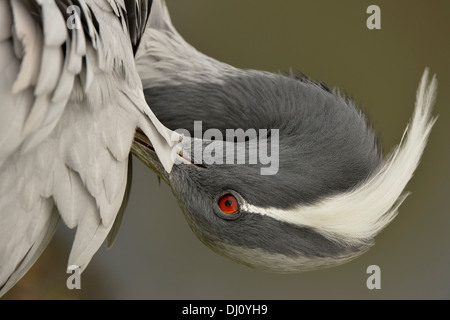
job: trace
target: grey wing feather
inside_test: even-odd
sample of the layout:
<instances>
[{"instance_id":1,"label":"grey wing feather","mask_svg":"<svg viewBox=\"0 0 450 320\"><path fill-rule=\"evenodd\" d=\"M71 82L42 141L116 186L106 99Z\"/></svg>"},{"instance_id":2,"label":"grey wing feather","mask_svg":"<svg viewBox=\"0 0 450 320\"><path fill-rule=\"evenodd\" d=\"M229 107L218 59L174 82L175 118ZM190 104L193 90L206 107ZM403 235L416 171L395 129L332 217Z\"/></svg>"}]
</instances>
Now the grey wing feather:
<instances>
[{"instance_id":1,"label":"grey wing feather","mask_svg":"<svg viewBox=\"0 0 450 320\"><path fill-rule=\"evenodd\" d=\"M60 217L56 209L54 206L49 218L46 222L40 233L20 264L17 267L10 275L4 285L0 289L0 296L7 292L14 284L20 280L33 265L35 263L47 246L52 238L56 230L60 220Z\"/></svg>"},{"instance_id":2,"label":"grey wing feather","mask_svg":"<svg viewBox=\"0 0 450 320\"><path fill-rule=\"evenodd\" d=\"M125 210L127 206L131 190L133 169L132 171L132 161L133 157L131 155L128 160L127 183L125 190L125 195L124 193L123 201L115 219L114 223L108 235L107 240L107 248L111 248L116 240L122 221Z\"/></svg>"},{"instance_id":3,"label":"grey wing feather","mask_svg":"<svg viewBox=\"0 0 450 320\"><path fill-rule=\"evenodd\" d=\"M132 43L127 26L129 22L124 1L102 0L98 1L88 0L69 1L41 0L30 1L0 0L0 95L2 99L0 125L0 296L13 286L33 264L48 244L60 219L71 228L78 227L68 264L77 265L84 269L107 236L116 220L120 226L120 218L115 218L122 205L127 183L128 157L136 126L147 121L143 117L150 112L143 96L141 82L134 66L133 46L139 39L139 34ZM72 4L80 6L81 29L66 28L67 7ZM143 8L145 15L148 9L147 1L137 1ZM142 18L135 27L142 28ZM112 239L118 233L114 228Z\"/></svg>"},{"instance_id":4,"label":"grey wing feather","mask_svg":"<svg viewBox=\"0 0 450 320\"><path fill-rule=\"evenodd\" d=\"M145 30L148 18L149 18L152 1L140 0L136 1L125 1L126 10L128 15L128 28L129 30L134 52L136 52L139 45L140 40Z\"/></svg>"}]
</instances>

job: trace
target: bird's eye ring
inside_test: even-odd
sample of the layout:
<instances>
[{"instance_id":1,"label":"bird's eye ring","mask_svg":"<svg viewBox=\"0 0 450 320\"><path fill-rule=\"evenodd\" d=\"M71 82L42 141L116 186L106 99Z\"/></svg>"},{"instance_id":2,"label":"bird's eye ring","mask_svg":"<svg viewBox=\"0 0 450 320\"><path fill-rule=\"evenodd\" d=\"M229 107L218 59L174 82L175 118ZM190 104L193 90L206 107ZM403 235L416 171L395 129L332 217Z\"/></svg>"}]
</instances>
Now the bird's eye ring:
<instances>
[{"instance_id":1,"label":"bird's eye ring","mask_svg":"<svg viewBox=\"0 0 450 320\"><path fill-rule=\"evenodd\" d=\"M214 210L217 216L223 219L228 220L234 220L241 216L241 206L243 202L242 198L239 194L233 191L229 190L223 193L217 198L217 202L214 206Z\"/></svg>"},{"instance_id":2,"label":"bird's eye ring","mask_svg":"<svg viewBox=\"0 0 450 320\"><path fill-rule=\"evenodd\" d=\"M239 210L239 206L238 201L234 195L229 193L224 195L223 195L218 202L220 210L224 213L229 214L233 214Z\"/></svg>"}]
</instances>

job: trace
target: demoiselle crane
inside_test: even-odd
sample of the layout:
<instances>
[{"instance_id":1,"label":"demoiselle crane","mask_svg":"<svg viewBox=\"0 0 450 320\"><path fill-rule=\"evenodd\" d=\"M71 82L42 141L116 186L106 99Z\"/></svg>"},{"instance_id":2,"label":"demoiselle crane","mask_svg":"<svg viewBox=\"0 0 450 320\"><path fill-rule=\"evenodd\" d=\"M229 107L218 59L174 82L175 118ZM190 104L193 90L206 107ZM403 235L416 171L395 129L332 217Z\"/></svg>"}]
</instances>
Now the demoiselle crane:
<instances>
[{"instance_id":1,"label":"demoiselle crane","mask_svg":"<svg viewBox=\"0 0 450 320\"><path fill-rule=\"evenodd\" d=\"M173 27L164 1L76 0L45 0L25 1L1 0L0 5L0 94L2 98L0 128L0 295L10 289L28 270L46 247L61 219L68 227L77 229L68 264L84 269L105 239L111 244L117 235L127 198L127 177L130 150L170 185L194 233L211 249L240 263L266 271L295 272L337 265L357 257L372 245L375 237L395 216L406 195L403 191L419 162L435 119L430 116L438 85L434 76L429 83L426 69L419 86L414 114L402 140L393 153L383 160L380 148L367 120L352 100L305 76L238 69L203 55L187 43Z\"/></svg>"}]
</instances>

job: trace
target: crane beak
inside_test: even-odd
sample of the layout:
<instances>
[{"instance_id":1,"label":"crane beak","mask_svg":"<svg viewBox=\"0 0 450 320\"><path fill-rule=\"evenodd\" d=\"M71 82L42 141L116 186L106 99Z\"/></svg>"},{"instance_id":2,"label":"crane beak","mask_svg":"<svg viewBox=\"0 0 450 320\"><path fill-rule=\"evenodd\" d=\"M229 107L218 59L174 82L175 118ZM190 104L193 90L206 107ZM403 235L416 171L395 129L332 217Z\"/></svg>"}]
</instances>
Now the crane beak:
<instances>
[{"instance_id":1,"label":"crane beak","mask_svg":"<svg viewBox=\"0 0 450 320\"><path fill-rule=\"evenodd\" d=\"M169 173L171 172L166 169L160 160L154 146L149 139L140 128L137 128L135 134L134 140L132 145L131 152L142 161L145 165L151 169L163 180L170 185L169 180Z\"/></svg>"},{"instance_id":2,"label":"crane beak","mask_svg":"<svg viewBox=\"0 0 450 320\"><path fill-rule=\"evenodd\" d=\"M180 144L183 139L183 135L171 130L163 125L152 111L148 107L143 110L146 116L141 118L143 120L137 125L139 129L137 139L145 145L151 146L153 152L155 152L161 164L166 172L170 173L174 164L179 160L177 155L182 146Z\"/></svg>"},{"instance_id":3,"label":"crane beak","mask_svg":"<svg viewBox=\"0 0 450 320\"><path fill-rule=\"evenodd\" d=\"M190 139L179 133L168 128L163 124L159 120L147 104L143 95L135 100L135 102L139 108L135 111L139 112L137 127L131 149L131 152L141 160L146 165L158 174L158 176L169 184L169 176L172 170L174 164L193 164L182 155L187 153L182 151L190 146Z\"/></svg>"},{"instance_id":4,"label":"crane beak","mask_svg":"<svg viewBox=\"0 0 450 320\"><path fill-rule=\"evenodd\" d=\"M194 164L185 156L183 156L184 144L190 144L190 139L183 139L183 136L169 129L167 129L171 134L171 140L173 144L169 146L165 139L157 139L158 147L153 143L141 129L137 127L132 145L131 152L143 162L147 166L151 169L163 180L170 185L169 179L169 175L174 164L178 164L182 163L192 165Z\"/></svg>"}]
</instances>

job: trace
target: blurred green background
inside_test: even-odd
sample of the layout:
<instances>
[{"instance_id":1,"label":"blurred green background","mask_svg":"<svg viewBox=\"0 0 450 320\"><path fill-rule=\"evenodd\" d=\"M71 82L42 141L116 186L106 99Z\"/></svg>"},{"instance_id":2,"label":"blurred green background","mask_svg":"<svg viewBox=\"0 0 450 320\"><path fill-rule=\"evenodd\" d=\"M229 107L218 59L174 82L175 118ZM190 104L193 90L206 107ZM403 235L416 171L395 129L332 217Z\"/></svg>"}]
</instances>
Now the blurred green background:
<instances>
[{"instance_id":1,"label":"blurred green background","mask_svg":"<svg viewBox=\"0 0 450 320\"><path fill-rule=\"evenodd\" d=\"M168 186L163 183L159 186L157 177L135 158L132 194L117 241L112 249L101 248L82 277L80 291L66 289L66 265L74 232L62 225L52 243L35 266L4 298L9 299L348 299L450 299L450 211L450 139L450 2L446 0L421 1L401 0L394 1L254 0L169 0L168 4L174 24L183 36L200 51L217 59L238 67L272 71L297 70L351 95L369 116L387 154L399 141L413 110L417 85L426 66L437 75L439 86L434 114L439 116L421 163L407 189L412 193L400 208L400 215L376 238L376 245L360 258L341 266L323 270L291 275L271 274L241 266L209 250L191 232ZM371 3L381 7L381 30L367 30L366 25L366 9ZM366 268L374 264L381 268L381 290L368 290L366 286Z\"/></svg>"}]
</instances>

